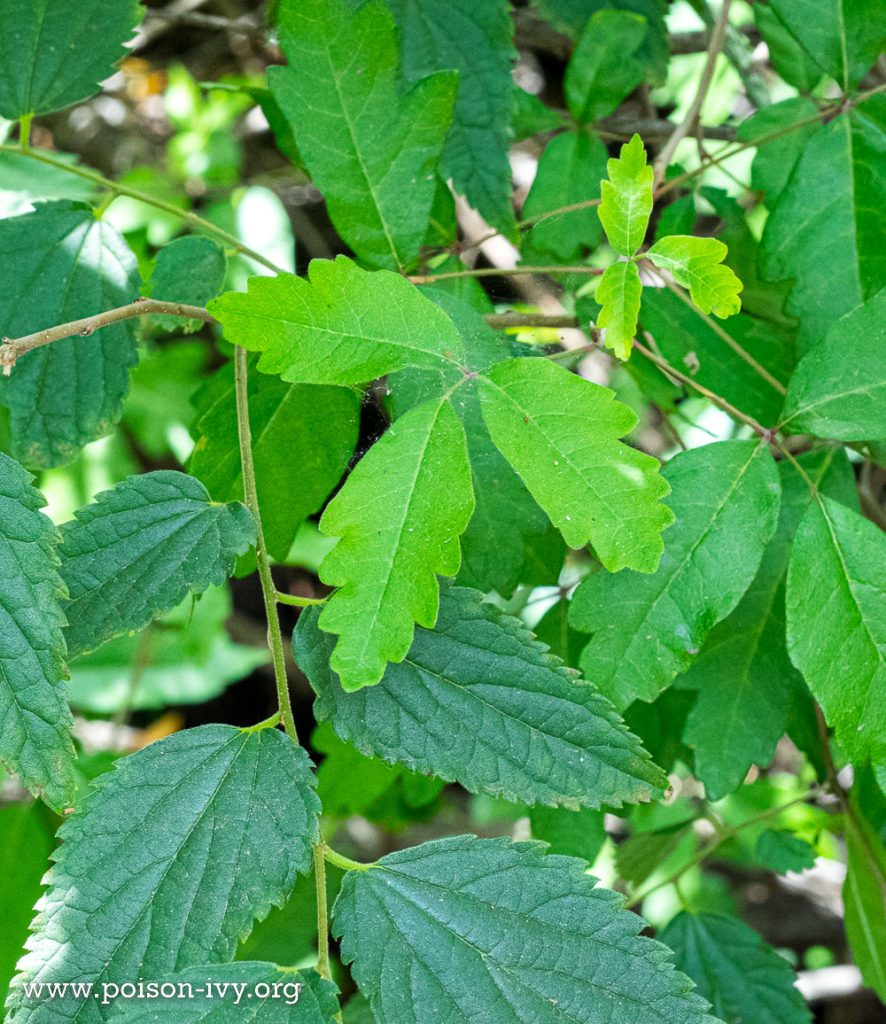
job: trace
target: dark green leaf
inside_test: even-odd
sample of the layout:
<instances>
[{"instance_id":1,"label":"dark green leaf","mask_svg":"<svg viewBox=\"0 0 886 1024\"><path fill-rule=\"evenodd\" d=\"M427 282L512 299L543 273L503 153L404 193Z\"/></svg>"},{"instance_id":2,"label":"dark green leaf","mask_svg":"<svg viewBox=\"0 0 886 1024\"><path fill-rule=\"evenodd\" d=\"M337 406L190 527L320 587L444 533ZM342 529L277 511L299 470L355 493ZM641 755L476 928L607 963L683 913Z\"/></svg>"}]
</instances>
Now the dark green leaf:
<instances>
[{"instance_id":1,"label":"dark green leaf","mask_svg":"<svg viewBox=\"0 0 886 1024\"><path fill-rule=\"evenodd\" d=\"M856 801L853 814L847 817L846 843L847 847L847 872L842 895L845 912L845 928L852 952L866 985L874 989L882 1000L886 1000L886 851L880 838L862 817Z\"/></svg>"},{"instance_id":2,"label":"dark green leaf","mask_svg":"<svg viewBox=\"0 0 886 1024\"><path fill-rule=\"evenodd\" d=\"M574 118L581 123L591 123L614 112L622 101L640 84L645 74L645 64L636 57L647 35L648 23L644 17L625 11L603 9L594 14L587 22L564 75L564 91L568 107Z\"/></svg>"},{"instance_id":3,"label":"dark green leaf","mask_svg":"<svg viewBox=\"0 0 886 1024\"><path fill-rule=\"evenodd\" d=\"M791 872L801 872L814 866L815 862L815 851L806 841L785 830L766 829L757 839L754 854L756 860L768 868L780 874Z\"/></svg>"},{"instance_id":4,"label":"dark green leaf","mask_svg":"<svg viewBox=\"0 0 886 1024\"><path fill-rule=\"evenodd\" d=\"M575 809L537 806L530 809L530 826L532 837L546 843L550 853L578 857L593 864L607 838L604 822L604 811L589 808Z\"/></svg>"},{"instance_id":5,"label":"dark green leaf","mask_svg":"<svg viewBox=\"0 0 886 1024\"><path fill-rule=\"evenodd\" d=\"M201 236L186 236L174 241L160 250L146 292L152 299L201 306L219 294L223 287L226 271L226 259L224 251L212 240ZM202 321L181 317L161 317L157 320L165 329L171 330L177 327L189 330L200 329Z\"/></svg>"}]
</instances>

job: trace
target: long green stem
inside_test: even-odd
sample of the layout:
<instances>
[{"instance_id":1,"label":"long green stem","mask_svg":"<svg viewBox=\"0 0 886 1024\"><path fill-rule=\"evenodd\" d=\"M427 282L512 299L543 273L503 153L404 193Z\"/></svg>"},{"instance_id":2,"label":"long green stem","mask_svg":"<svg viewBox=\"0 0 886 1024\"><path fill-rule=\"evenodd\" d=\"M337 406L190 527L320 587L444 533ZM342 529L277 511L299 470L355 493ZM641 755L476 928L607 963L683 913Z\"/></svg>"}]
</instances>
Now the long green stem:
<instances>
[{"instance_id":1,"label":"long green stem","mask_svg":"<svg viewBox=\"0 0 886 1024\"><path fill-rule=\"evenodd\" d=\"M355 861L337 852L327 845L323 844L322 849L324 857L332 864L345 871L365 871L370 869L374 865Z\"/></svg>"},{"instance_id":2,"label":"long green stem","mask_svg":"<svg viewBox=\"0 0 886 1024\"><path fill-rule=\"evenodd\" d=\"M438 274L413 275L408 278L413 284L420 285L434 284L444 280L467 278L502 277L533 274L537 275L572 274L600 276L604 273L604 269L582 265L521 265L509 268L486 267L482 268L467 268L462 270L445 272Z\"/></svg>"},{"instance_id":3,"label":"long green stem","mask_svg":"<svg viewBox=\"0 0 886 1024\"><path fill-rule=\"evenodd\" d=\"M318 932L318 950L317 971L321 977L331 980L331 976L329 956L329 928L326 883L325 853L328 848L321 842L313 848L313 858L316 892L317 926Z\"/></svg>"},{"instance_id":4,"label":"long green stem","mask_svg":"<svg viewBox=\"0 0 886 1024\"><path fill-rule=\"evenodd\" d=\"M309 598L292 595L283 592L277 591L276 596L277 602L284 605L303 608L323 605L327 603L327 598Z\"/></svg>"},{"instance_id":5,"label":"long green stem","mask_svg":"<svg viewBox=\"0 0 886 1024\"><path fill-rule=\"evenodd\" d=\"M297 744L298 740L289 693L283 642L277 607L277 592L271 572L261 521L254 468L248 398L248 357L245 350L237 346L234 354L236 407L243 482L244 499L254 518L257 532L256 559L263 597L268 628L268 643L271 650L280 712L286 733Z\"/></svg>"},{"instance_id":6,"label":"long green stem","mask_svg":"<svg viewBox=\"0 0 886 1024\"><path fill-rule=\"evenodd\" d=\"M194 228L214 237L225 244L276 273L286 273L283 269L258 252L243 244L237 237L191 211L184 210L174 204L107 178L95 171L58 160L44 152L23 146L8 144L0 144L0 152L14 153L66 172L91 182L108 191L134 199L181 219Z\"/></svg>"}]
</instances>

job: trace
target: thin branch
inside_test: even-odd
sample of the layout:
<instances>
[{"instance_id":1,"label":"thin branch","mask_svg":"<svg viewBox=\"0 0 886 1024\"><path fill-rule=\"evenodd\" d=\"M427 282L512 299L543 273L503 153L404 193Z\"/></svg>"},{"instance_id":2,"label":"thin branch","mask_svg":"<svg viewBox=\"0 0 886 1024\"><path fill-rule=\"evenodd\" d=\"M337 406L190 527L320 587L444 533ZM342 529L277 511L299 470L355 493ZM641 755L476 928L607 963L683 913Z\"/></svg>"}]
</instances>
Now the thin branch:
<instances>
[{"instance_id":1,"label":"thin branch","mask_svg":"<svg viewBox=\"0 0 886 1024\"><path fill-rule=\"evenodd\" d=\"M215 319L205 308L191 305L149 299L144 298L124 306L40 331L14 339L3 338L0 350L0 362L4 376L9 376L18 358L26 353L43 346L73 336L89 337L100 329L126 320L146 315L168 315L200 320L206 323L216 323Z\"/></svg>"},{"instance_id":2,"label":"thin branch","mask_svg":"<svg viewBox=\"0 0 886 1024\"><path fill-rule=\"evenodd\" d=\"M525 327L530 328L547 328L558 329L579 328L581 323L578 317L567 315L552 315L529 313L504 313L486 315L485 319L487 324L496 329L501 329ZM577 350L571 349L570 353Z\"/></svg>"},{"instance_id":3,"label":"thin branch","mask_svg":"<svg viewBox=\"0 0 886 1024\"><path fill-rule=\"evenodd\" d=\"M655 184L662 180L680 142L688 135L695 131L705 99L712 83L717 61L723 46L725 38L729 12L732 0L722 0L720 12L711 33L706 60L695 96L683 121L675 129L655 161Z\"/></svg>"},{"instance_id":4,"label":"thin branch","mask_svg":"<svg viewBox=\"0 0 886 1024\"><path fill-rule=\"evenodd\" d=\"M498 267L468 268L456 271L450 271L439 274L412 275L407 279L412 283L418 285L431 285L443 280L466 278L503 277L522 275L581 274L592 276L601 276L605 270L584 265L520 265L513 267Z\"/></svg>"},{"instance_id":5,"label":"thin branch","mask_svg":"<svg viewBox=\"0 0 886 1024\"><path fill-rule=\"evenodd\" d=\"M617 114L597 122L594 130L611 134L628 140L635 132L645 139L667 138L674 130L674 123L664 118L638 118L631 115ZM718 141L736 141L737 128L733 125L721 125L717 126L698 126L698 132L703 138Z\"/></svg>"}]
</instances>

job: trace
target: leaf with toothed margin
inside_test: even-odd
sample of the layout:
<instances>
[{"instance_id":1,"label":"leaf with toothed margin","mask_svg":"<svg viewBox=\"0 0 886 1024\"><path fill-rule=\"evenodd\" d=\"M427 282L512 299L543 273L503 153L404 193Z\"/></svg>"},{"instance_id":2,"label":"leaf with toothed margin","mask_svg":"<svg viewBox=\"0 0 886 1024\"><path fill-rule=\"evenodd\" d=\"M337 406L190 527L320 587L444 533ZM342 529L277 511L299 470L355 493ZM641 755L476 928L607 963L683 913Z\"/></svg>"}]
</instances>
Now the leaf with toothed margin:
<instances>
[{"instance_id":1,"label":"leaf with toothed margin","mask_svg":"<svg viewBox=\"0 0 886 1024\"><path fill-rule=\"evenodd\" d=\"M689 979L674 968L667 948L639 934L644 920L622 908L622 896L598 887L582 859L544 855L541 844L458 835L387 855L366 870L346 873L334 910L334 933L341 941L342 956L369 1001L378 1024L418 1024L427 1020L427 1007L434 1006L438 1020L468 1024L512 1024L517 1021L538 1024L572 1024L602 1020L609 1024L716 1024Z\"/></svg>"},{"instance_id":2,"label":"leaf with toothed margin","mask_svg":"<svg viewBox=\"0 0 886 1024\"><path fill-rule=\"evenodd\" d=\"M645 150L640 136L635 134L630 141L621 147L620 158L608 160L608 180L604 180L601 185L602 196L599 211L599 217L611 246L618 255L632 257L644 241L653 205L653 168L647 165Z\"/></svg>"},{"instance_id":3,"label":"leaf with toothed margin","mask_svg":"<svg viewBox=\"0 0 886 1024\"><path fill-rule=\"evenodd\" d=\"M319 841L319 805L310 758L283 733L273 729L248 731L213 724L177 733L117 762L116 769L100 777L85 801L63 824L58 836L63 840L47 879L48 889L38 905L30 937L7 1003L10 1024L96 1024L105 1016L99 1001L71 994L56 1000L26 996L24 984L34 982L126 982L159 978L168 972L233 958L237 944L272 907L284 904L299 874L310 870L312 845Z\"/></svg>"},{"instance_id":4,"label":"leaf with toothed margin","mask_svg":"<svg viewBox=\"0 0 886 1024\"><path fill-rule=\"evenodd\" d=\"M605 332L605 345L621 359L629 358L637 328L637 323L640 310L642 289L639 272L635 263L628 261L616 263L607 268L596 290L595 298L602 308L597 320L597 327Z\"/></svg>"},{"instance_id":5,"label":"leaf with toothed margin","mask_svg":"<svg viewBox=\"0 0 886 1024\"><path fill-rule=\"evenodd\" d=\"M57 531L48 517L39 511L46 499L31 485L31 476L10 457L0 454L0 649L0 759L32 791L60 811L69 804L74 792L72 727L66 684L64 621L61 603L67 591L58 570Z\"/></svg>"},{"instance_id":6,"label":"leaf with toothed margin","mask_svg":"<svg viewBox=\"0 0 886 1024\"><path fill-rule=\"evenodd\" d=\"M744 286L731 268L723 263L728 251L725 243L713 238L702 238L685 235L673 235L661 239L646 252L647 258L656 266L670 272L676 283L688 289L693 303L705 314L712 313L719 318L724 319L739 312L741 308L741 301L738 296Z\"/></svg>"},{"instance_id":7,"label":"leaf with toothed margin","mask_svg":"<svg viewBox=\"0 0 886 1024\"><path fill-rule=\"evenodd\" d=\"M98 495L94 503L77 511L75 519L61 526L61 574L70 594L64 606L68 622L66 633L69 652L78 654L93 650L108 639L141 629L160 613L173 609L189 592L200 593L213 584L222 584L233 571L237 555L243 554L255 541L255 524L249 511L237 501L224 505L211 502L204 486L194 478L176 471L158 471L135 476Z\"/></svg>"},{"instance_id":8,"label":"leaf with toothed margin","mask_svg":"<svg viewBox=\"0 0 886 1024\"><path fill-rule=\"evenodd\" d=\"M419 629L404 661L389 665L379 685L347 694L328 663L334 640L319 630L314 608L302 615L292 642L296 659L318 694L315 709L318 720L331 722L341 739L354 744L361 752L460 784L472 792L481 791L513 801L572 807L618 806L650 799L666 789L667 780L600 694L532 638L525 625L484 601L481 593L466 588L443 587L439 618L434 629Z\"/></svg>"}]
</instances>

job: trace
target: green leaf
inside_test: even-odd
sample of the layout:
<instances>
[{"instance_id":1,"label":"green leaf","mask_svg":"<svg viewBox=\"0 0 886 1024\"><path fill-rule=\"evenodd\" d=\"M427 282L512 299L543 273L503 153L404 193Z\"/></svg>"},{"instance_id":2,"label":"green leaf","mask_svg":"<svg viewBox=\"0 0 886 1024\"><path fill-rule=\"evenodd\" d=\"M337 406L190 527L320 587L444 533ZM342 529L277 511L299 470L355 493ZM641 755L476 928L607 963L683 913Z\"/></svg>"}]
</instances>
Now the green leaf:
<instances>
[{"instance_id":1,"label":"green leaf","mask_svg":"<svg viewBox=\"0 0 886 1024\"><path fill-rule=\"evenodd\" d=\"M800 321L798 352L802 355L825 336L833 323L881 290L886 279L886 251L883 247L881 225L876 212L886 206L886 173L883 169L883 154L886 149L886 97L874 96L858 107L839 115L812 135L766 223L762 239L761 259L764 275L771 280L794 279L786 311ZM821 173L823 167L830 169L826 176Z\"/></svg>"},{"instance_id":2,"label":"green leaf","mask_svg":"<svg viewBox=\"0 0 886 1024\"><path fill-rule=\"evenodd\" d=\"M402 33L403 71L411 84L434 72L450 69L459 71L458 90L453 116L441 159L441 173L490 224L507 234L513 230L514 216L511 204L511 172L508 157L508 127L512 98L512 67L516 54L513 45L513 22L507 0L488 0L480 5L470 0L387 0Z\"/></svg>"},{"instance_id":3,"label":"green leaf","mask_svg":"<svg viewBox=\"0 0 886 1024\"><path fill-rule=\"evenodd\" d=\"M580 807L618 806L648 799L668 786L666 780L598 692L532 639L524 625L486 602L476 590L443 588L439 619L434 629L417 629L411 648L401 664L389 665L380 685L347 694L328 664L332 641L317 628L317 613L312 609L301 616L293 642L297 660L318 696L314 711L319 721L331 721L339 736L365 753L464 785L471 792L484 792L513 801Z\"/></svg>"},{"instance_id":4,"label":"green leaf","mask_svg":"<svg viewBox=\"0 0 886 1024\"><path fill-rule=\"evenodd\" d=\"M621 261L608 266L596 289L595 298L602 308L597 320L597 327L605 332L605 345L621 359L629 359L636 331L641 302L642 287L636 263Z\"/></svg>"},{"instance_id":5,"label":"green leaf","mask_svg":"<svg viewBox=\"0 0 886 1024\"><path fill-rule=\"evenodd\" d=\"M464 356L460 335L446 315L400 275L383 271L367 272L342 255L333 261L315 260L310 263L308 279L286 275L250 278L248 294L227 293L209 304L210 311L221 321L227 339L247 349L264 353L257 366L261 372L277 374L291 383L342 385L363 384L404 367L439 368L453 364Z\"/></svg>"},{"instance_id":6,"label":"green leaf","mask_svg":"<svg viewBox=\"0 0 886 1024\"><path fill-rule=\"evenodd\" d=\"M559 133L547 143L539 161L537 172L523 208L523 216L528 219L540 217L550 211L600 197L600 180L605 172L606 149L597 136L584 130ZM596 207L588 207L540 219L533 227L524 245L524 258L539 253L544 260L554 258L566 262L579 258L583 251L597 248L602 237L602 229Z\"/></svg>"},{"instance_id":7,"label":"green leaf","mask_svg":"<svg viewBox=\"0 0 886 1024\"><path fill-rule=\"evenodd\" d=\"M583 672L621 709L635 699L651 701L682 671L687 669L713 626L731 612L751 583L777 521L780 489L777 470L766 446L754 441L724 441L678 454L666 467L663 475L673 490L668 501L676 522L667 535L661 564L655 575L596 573L582 582L573 598L571 620L575 627L593 635L582 657Z\"/></svg>"},{"instance_id":8,"label":"green leaf","mask_svg":"<svg viewBox=\"0 0 886 1024\"><path fill-rule=\"evenodd\" d=\"M738 295L743 286L732 270L722 262L727 254L727 247L717 239L679 235L662 238L645 254L657 267L670 271L676 283L688 288L693 302L704 313L712 313L723 320L739 311L742 305Z\"/></svg>"},{"instance_id":9,"label":"green leaf","mask_svg":"<svg viewBox=\"0 0 886 1024\"><path fill-rule=\"evenodd\" d=\"M768 48L770 65L787 83L794 86L804 94L811 93L822 77L822 71L803 48L769 5L755 4L753 9L754 19L763 41ZM803 96L782 102L792 103L799 99L812 105L812 101ZM771 107L779 107L783 103L775 103ZM764 107L759 113L771 108Z\"/></svg>"},{"instance_id":10,"label":"green leaf","mask_svg":"<svg viewBox=\"0 0 886 1024\"><path fill-rule=\"evenodd\" d=\"M430 629L438 618L439 590L436 574L454 576L460 567L459 537L469 523L474 503L464 430L449 402L437 399L427 402L398 419L362 459L324 513L319 526L326 536L341 538L319 567L322 582L339 588L325 606L320 618L321 629L340 636L330 662L347 691L380 682L387 662L403 660L412 642L415 622Z\"/></svg>"},{"instance_id":11,"label":"green leaf","mask_svg":"<svg viewBox=\"0 0 886 1024\"><path fill-rule=\"evenodd\" d=\"M67 698L62 602L66 591L58 569L57 530L41 511L46 499L31 485L31 476L6 454L0 454L0 651L0 761L18 774L24 784L58 810L68 806L73 796L73 746L70 736L72 721Z\"/></svg>"},{"instance_id":12,"label":"green leaf","mask_svg":"<svg viewBox=\"0 0 886 1024\"><path fill-rule=\"evenodd\" d=\"M427 1019L426 1008L434 1005L440 1020L480 1022L534 1021L538 1024L568 1024L591 1020L619 1024L655 1019L663 1024L714 1024L687 978L673 969L662 946L638 935L643 919L621 909L621 897L595 886L596 880L585 873L586 862L571 857L543 856L541 845L459 836L426 843L384 857L368 870L346 874L335 908L335 934L341 938L342 955L381 1024L416 1024Z\"/></svg>"},{"instance_id":13,"label":"green leaf","mask_svg":"<svg viewBox=\"0 0 886 1024\"><path fill-rule=\"evenodd\" d=\"M769 7L820 69L835 79L845 90L857 83L875 62L886 40L886 11L878 0L769 0Z\"/></svg>"},{"instance_id":14,"label":"green leaf","mask_svg":"<svg viewBox=\"0 0 886 1024\"><path fill-rule=\"evenodd\" d=\"M148 709L161 710L170 705L202 703L222 693L230 683L242 678L270 660L268 648L234 643L225 631L224 624L233 612L228 588L212 587L195 600L189 596L179 606L148 629L147 635L117 637L89 654L74 659L71 668L70 692L72 706L98 715Z\"/></svg>"},{"instance_id":15,"label":"green leaf","mask_svg":"<svg viewBox=\"0 0 886 1024\"><path fill-rule=\"evenodd\" d=\"M61 574L70 594L64 607L68 622L66 637L70 653L91 651L107 640L142 628L159 614L175 607L190 592L200 593L212 584L222 584L232 572L236 556L245 552L255 541L255 525L249 512L241 503L213 504L202 484L190 476L173 471L157 471L135 476L98 495L94 503L77 511L76 518L61 527Z\"/></svg>"},{"instance_id":16,"label":"green leaf","mask_svg":"<svg viewBox=\"0 0 886 1024\"><path fill-rule=\"evenodd\" d=\"M559 807L536 806L531 808L529 814L532 839L537 839L547 844L548 853L579 857L592 865L605 844L607 836L603 811L587 808L576 810Z\"/></svg>"},{"instance_id":17,"label":"green leaf","mask_svg":"<svg viewBox=\"0 0 886 1024\"><path fill-rule=\"evenodd\" d=\"M677 850L684 838L692 833L692 825L684 822L652 831L637 832L618 845L615 859L619 878L638 887Z\"/></svg>"},{"instance_id":18,"label":"green leaf","mask_svg":"<svg viewBox=\"0 0 886 1024\"><path fill-rule=\"evenodd\" d=\"M635 134L629 142L622 146L619 159L610 159L607 164L609 179L601 182L602 198L599 210L599 218L606 232L610 245L618 255L632 257L644 241L653 204L653 168L647 165L645 150L640 136Z\"/></svg>"},{"instance_id":19,"label":"green leaf","mask_svg":"<svg viewBox=\"0 0 886 1024\"><path fill-rule=\"evenodd\" d=\"M700 993L712 1004L713 1012L727 1024L805 1024L811 1020L810 1011L795 984L795 975L788 962L764 942L755 931L736 918L716 913L693 913L682 912L672 921L660 936L662 942L675 951L677 965L697 984Z\"/></svg>"},{"instance_id":20,"label":"green leaf","mask_svg":"<svg viewBox=\"0 0 886 1024\"><path fill-rule=\"evenodd\" d=\"M0 62L6 70L0 82L0 116L12 120L28 115L43 115L62 109L98 93L101 82L114 72L116 63L126 54L125 45L130 39L144 11L137 0L80 0L73 6L65 0L10 0L0 5ZM100 22L101 32L95 31Z\"/></svg>"},{"instance_id":21,"label":"green leaf","mask_svg":"<svg viewBox=\"0 0 886 1024\"><path fill-rule=\"evenodd\" d=\"M97 221L88 207L66 202L41 204L33 213L0 221L0 337L15 338L132 302L138 297L140 281L135 259L124 240L106 221ZM10 377L0 379L0 404L9 407L13 456L30 467L54 466L70 461L85 444L109 432L120 416L122 402L129 388L129 371L138 359L131 320L103 328L90 337L71 337L36 349L19 358Z\"/></svg>"},{"instance_id":22,"label":"green leaf","mask_svg":"<svg viewBox=\"0 0 886 1024\"><path fill-rule=\"evenodd\" d=\"M604 9L597 12L587 22L565 72L563 84L567 105L573 117L580 123L591 123L614 112L622 101L638 86L645 76L645 64L636 57L647 35L648 23L645 17L626 11Z\"/></svg>"},{"instance_id":23,"label":"green leaf","mask_svg":"<svg viewBox=\"0 0 886 1024\"><path fill-rule=\"evenodd\" d=\"M153 299L202 306L221 292L226 275L226 257L224 251L210 238L193 235L180 238L163 247L159 253L145 293ZM202 322L184 317L172 317L162 316L155 319L164 329L171 330L178 328L191 332L202 327Z\"/></svg>"},{"instance_id":24,"label":"green leaf","mask_svg":"<svg viewBox=\"0 0 886 1024\"><path fill-rule=\"evenodd\" d=\"M784 584L792 542L799 523L812 498L809 486L787 459L778 464L782 490L778 527L764 554L756 576L735 610L712 630L697 659L678 683L683 687L698 689L698 697L688 716L682 737L695 752L695 774L705 785L708 798L717 801L740 786L752 764L769 765L787 723L794 692L804 684L788 658L785 638ZM855 481L846 456L821 451L801 456L800 466L822 491L838 499L854 494Z\"/></svg>"},{"instance_id":25,"label":"green leaf","mask_svg":"<svg viewBox=\"0 0 886 1024\"><path fill-rule=\"evenodd\" d=\"M435 189L435 171L451 120L458 82L455 73L443 72L428 76L403 95L398 86L399 60L395 25L382 0L367 0L354 12L344 0L313 0L309 9L297 0L282 0L279 31L289 66L269 69L269 88L292 126L301 155L316 185L325 196L331 219L344 240L366 261L389 268L409 267L417 255L426 230Z\"/></svg>"},{"instance_id":26,"label":"green leaf","mask_svg":"<svg viewBox=\"0 0 886 1024\"><path fill-rule=\"evenodd\" d=\"M822 494L809 507L800 524L791 554L786 597L788 648L792 662L800 670L847 754L859 764L886 739L886 535L873 523Z\"/></svg>"},{"instance_id":27,"label":"green leaf","mask_svg":"<svg viewBox=\"0 0 886 1024\"><path fill-rule=\"evenodd\" d=\"M674 520L660 499L668 492L654 459L618 441L637 423L634 413L615 399L612 391L590 383L543 358L499 362L479 383L483 414L494 442L516 470L540 506L546 511L570 547L579 548L591 542L598 557L612 573L627 566L642 572L654 572L662 552L661 532Z\"/></svg>"},{"instance_id":28,"label":"green leaf","mask_svg":"<svg viewBox=\"0 0 886 1024\"><path fill-rule=\"evenodd\" d=\"M242 962L234 964L214 964L166 975L153 984L174 985L176 994L165 998L148 995L130 1000L121 998L114 1003L109 1019L114 1024L238 1024L246 1019L259 1019L264 1024L335 1024L338 1012L337 987L330 981L324 980L313 970L297 970L260 962Z\"/></svg>"},{"instance_id":29,"label":"green leaf","mask_svg":"<svg viewBox=\"0 0 886 1024\"><path fill-rule=\"evenodd\" d=\"M14 1024L92 1024L103 1019L99 1002L72 995L54 1001L24 996L24 982L109 981L120 983L157 979L172 970L228 960L254 921L285 901L298 874L310 870L312 844L319 841L317 801L309 756L278 730L244 731L216 724L175 734L119 761L114 771L101 776L84 804L66 819L59 833L63 841L48 879L49 889L40 903L26 957L21 961L8 1006Z\"/></svg>"},{"instance_id":30,"label":"green leaf","mask_svg":"<svg viewBox=\"0 0 886 1024\"><path fill-rule=\"evenodd\" d=\"M804 840L785 830L766 829L757 839L754 852L755 859L770 869L780 874L786 874L790 872L801 872L814 866L816 857L813 848Z\"/></svg>"},{"instance_id":31,"label":"green leaf","mask_svg":"<svg viewBox=\"0 0 886 1024\"><path fill-rule=\"evenodd\" d=\"M354 453L359 434L360 398L353 390L337 387L289 384L262 374L249 374L249 413L257 489L265 539L270 555L281 562L287 557L301 522L319 510L344 473ZM243 494L232 362L227 364L201 388L193 400L199 416L195 427L199 435L188 470L201 480L216 501L242 500Z\"/></svg>"},{"instance_id":32,"label":"green leaf","mask_svg":"<svg viewBox=\"0 0 886 1024\"><path fill-rule=\"evenodd\" d=\"M854 813L847 816L846 838L847 852L847 872L842 894L844 909L846 934L855 960L861 972L864 983L876 991L881 1000L886 1000L886 851L880 838L859 813L858 802L854 800Z\"/></svg>"},{"instance_id":33,"label":"green leaf","mask_svg":"<svg viewBox=\"0 0 886 1024\"><path fill-rule=\"evenodd\" d=\"M27 936L34 906L42 891L41 883L53 846L53 828L50 824L50 815L38 804L11 804L0 807L0 835L4 836L0 850L0 876L4 880L0 890L0 918L4 922L0 933L0 1005L5 1004L8 988L8 981L13 975Z\"/></svg>"},{"instance_id":34,"label":"green leaf","mask_svg":"<svg viewBox=\"0 0 886 1024\"><path fill-rule=\"evenodd\" d=\"M819 126L817 122L818 106L807 96L797 96L771 105L759 110L738 127L738 138L744 142L752 142L778 132L785 132L780 136L768 139L756 149L751 174L751 188L763 193L766 206L771 209L788 184L792 172L806 145ZM759 16L770 8L755 4L755 15ZM794 127L811 117L816 119L800 127Z\"/></svg>"},{"instance_id":35,"label":"green leaf","mask_svg":"<svg viewBox=\"0 0 886 1024\"><path fill-rule=\"evenodd\" d=\"M801 360L792 377L786 398L782 424L795 433L807 433L847 441L862 441L886 436L886 287L862 306L837 321L824 339Z\"/></svg>"}]
</instances>

